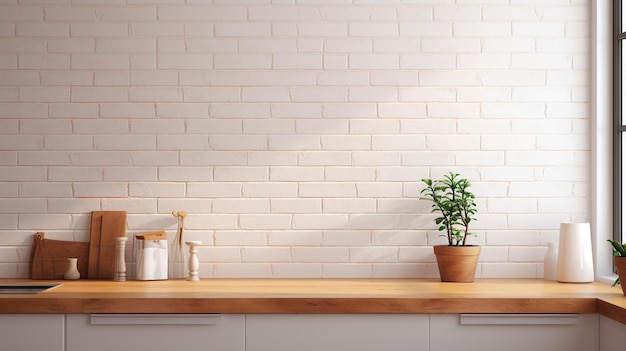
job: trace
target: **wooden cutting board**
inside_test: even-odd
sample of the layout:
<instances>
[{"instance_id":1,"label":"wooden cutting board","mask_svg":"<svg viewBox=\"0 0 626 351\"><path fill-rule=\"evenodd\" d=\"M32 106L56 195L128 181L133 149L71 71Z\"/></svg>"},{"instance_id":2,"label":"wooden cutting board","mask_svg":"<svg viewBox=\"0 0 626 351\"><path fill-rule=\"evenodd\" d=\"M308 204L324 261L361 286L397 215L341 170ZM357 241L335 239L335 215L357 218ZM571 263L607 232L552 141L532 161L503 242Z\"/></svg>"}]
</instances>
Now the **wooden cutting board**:
<instances>
[{"instance_id":1,"label":"wooden cutting board","mask_svg":"<svg viewBox=\"0 0 626 351\"><path fill-rule=\"evenodd\" d=\"M63 279L64 274L68 267L68 258L73 257L79 258L77 267L83 279L87 278L88 270L89 242L80 242L46 239L44 232L39 232L35 234L31 251L31 259L29 269L29 275L30 279Z\"/></svg>"},{"instance_id":2,"label":"wooden cutting board","mask_svg":"<svg viewBox=\"0 0 626 351\"><path fill-rule=\"evenodd\" d=\"M115 238L125 236L126 226L126 211L92 211L89 252L88 275L89 279L113 279L115 273L116 245Z\"/></svg>"}]
</instances>

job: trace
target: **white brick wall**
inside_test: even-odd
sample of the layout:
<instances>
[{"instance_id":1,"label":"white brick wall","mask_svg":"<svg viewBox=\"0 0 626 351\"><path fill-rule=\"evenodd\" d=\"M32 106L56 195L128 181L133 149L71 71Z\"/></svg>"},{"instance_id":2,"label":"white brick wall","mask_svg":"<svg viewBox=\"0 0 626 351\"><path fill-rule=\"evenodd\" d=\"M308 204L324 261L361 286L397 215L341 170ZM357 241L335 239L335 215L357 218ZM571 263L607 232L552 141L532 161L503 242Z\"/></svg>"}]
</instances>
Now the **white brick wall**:
<instances>
[{"instance_id":1,"label":"white brick wall","mask_svg":"<svg viewBox=\"0 0 626 351\"><path fill-rule=\"evenodd\" d=\"M11 1L0 4L0 277L27 277L31 237L36 230L64 240L88 240L90 210L128 210L128 234L164 229L173 237L177 225L171 210L188 210L186 236L206 243L199 251L202 277L437 277L431 245L443 243L433 225L428 203L418 200L422 177L436 177L451 170L471 179L480 207L473 243L484 245L478 273L479 277L541 277L546 242L556 240L560 221L590 221L590 1L559 1L496 2L415 0L329 1L232 1Z\"/></svg>"}]
</instances>

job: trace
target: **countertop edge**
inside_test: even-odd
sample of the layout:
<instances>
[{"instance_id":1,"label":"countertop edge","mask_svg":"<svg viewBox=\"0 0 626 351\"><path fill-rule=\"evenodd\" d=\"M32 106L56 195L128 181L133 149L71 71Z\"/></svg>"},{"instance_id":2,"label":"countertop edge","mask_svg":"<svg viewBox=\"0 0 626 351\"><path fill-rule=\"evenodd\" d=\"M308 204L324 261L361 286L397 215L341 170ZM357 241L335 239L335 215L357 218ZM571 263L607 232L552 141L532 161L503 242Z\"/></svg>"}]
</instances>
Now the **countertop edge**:
<instances>
[{"instance_id":1,"label":"countertop edge","mask_svg":"<svg viewBox=\"0 0 626 351\"><path fill-rule=\"evenodd\" d=\"M626 298L620 290L598 282L590 284L564 284L533 279L485 279L472 283L443 283L435 280L419 279L206 279L199 282L180 281L128 282L96 281L92 280L74 281L45 281L64 284L39 294L0 294L0 314L154 313L209 313L242 314L412 314L492 313L520 314L529 313L598 313L626 325ZM0 283L42 283L42 281L0 279Z\"/></svg>"}]
</instances>

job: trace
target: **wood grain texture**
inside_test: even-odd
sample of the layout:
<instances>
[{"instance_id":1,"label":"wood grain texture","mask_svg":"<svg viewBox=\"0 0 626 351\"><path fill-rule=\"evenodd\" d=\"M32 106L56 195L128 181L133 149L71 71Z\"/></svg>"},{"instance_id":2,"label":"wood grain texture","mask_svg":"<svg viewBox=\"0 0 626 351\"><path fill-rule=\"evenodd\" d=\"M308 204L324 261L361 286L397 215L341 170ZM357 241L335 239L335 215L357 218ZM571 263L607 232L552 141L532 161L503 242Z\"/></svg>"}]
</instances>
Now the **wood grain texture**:
<instances>
[{"instance_id":1,"label":"wood grain texture","mask_svg":"<svg viewBox=\"0 0 626 351\"><path fill-rule=\"evenodd\" d=\"M72 281L47 281L64 283L63 285L36 295L20 294L0 295L0 313L360 313L592 313L599 312L617 321L626 321L626 298L622 296L621 290L601 283L579 284L567 284L530 279L478 279L473 283L444 283L433 280L397 279L203 279L195 283L183 280L118 282L90 280ZM3 280L7 283L25 283L29 280Z\"/></svg>"},{"instance_id":2,"label":"wood grain texture","mask_svg":"<svg viewBox=\"0 0 626 351\"><path fill-rule=\"evenodd\" d=\"M113 279L115 272L115 253L116 247L115 238L120 237L125 235L126 225L126 211L92 211L89 250L88 278L93 279Z\"/></svg>"},{"instance_id":3,"label":"wood grain texture","mask_svg":"<svg viewBox=\"0 0 626 351\"><path fill-rule=\"evenodd\" d=\"M39 232L34 235L29 268L29 275L31 279L63 279L64 274L67 269L68 265L67 259L71 257L79 258L77 268L81 274L81 278L86 278L88 270L89 243L46 239L44 232Z\"/></svg>"}]
</instances>

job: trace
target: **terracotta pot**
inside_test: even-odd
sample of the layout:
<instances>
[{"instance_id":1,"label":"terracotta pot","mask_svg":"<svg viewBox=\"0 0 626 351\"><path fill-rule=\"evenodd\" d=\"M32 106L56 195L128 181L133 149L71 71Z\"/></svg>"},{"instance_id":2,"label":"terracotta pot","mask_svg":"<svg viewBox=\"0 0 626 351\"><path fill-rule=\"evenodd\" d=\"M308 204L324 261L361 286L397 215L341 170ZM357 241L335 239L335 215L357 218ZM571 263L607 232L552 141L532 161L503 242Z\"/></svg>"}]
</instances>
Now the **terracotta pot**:
<instances>
[{"instance_id":1,"label":"terracotta pot","mask_svg":"<svg viewBox=\"0 0 626 351\"><path fill-rule=\"evenodd\" d=\"M440 245L433 247L437 261L442 282L473 282L476 270L479 254L480 256L481 246L454 246Z\"/></svg>"},{"instance_id":2,"label":"terracotta pot","mask_svg":"<svg viewBox=\"0 0 626 351\"><path fill-rule=\"evenodd\" d=\"M614 263L617 270L618 275L620 279L620 285L624 296L626 296L626 257L614 257Z\"/></svg>"}]
</instances>

